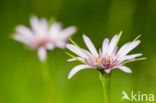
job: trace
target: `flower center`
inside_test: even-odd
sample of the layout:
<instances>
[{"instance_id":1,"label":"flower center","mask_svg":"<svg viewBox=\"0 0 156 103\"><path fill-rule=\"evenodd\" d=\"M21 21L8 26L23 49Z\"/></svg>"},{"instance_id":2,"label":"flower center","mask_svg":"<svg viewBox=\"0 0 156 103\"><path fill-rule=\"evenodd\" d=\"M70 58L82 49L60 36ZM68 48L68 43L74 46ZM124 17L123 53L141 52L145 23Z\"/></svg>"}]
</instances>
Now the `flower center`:
<instances>
[{"instance_id":1,"label":"flower center","mask_svg":"<svg viewBox=\"0 0 156 103\"><path fill-rule=\"evenodd\" d=\"M101 66L105 69L109 69L113 67L118 64L118 63L117 59L115 59L109 56L103 56L98 58L97 57L96 62L103 65Z\"/></svg>"},{"instance_id":2,"label":"flower center","mask_svg":"<svg viewBox=\"0 0 156 103\"><path fill-rule=\"evenodd\" d=\"M45 46L47 43L52 42L48 39L39 39L38 41L37 39L36 45L37 43L37 47Z\"/></svg>"}]
</instances>

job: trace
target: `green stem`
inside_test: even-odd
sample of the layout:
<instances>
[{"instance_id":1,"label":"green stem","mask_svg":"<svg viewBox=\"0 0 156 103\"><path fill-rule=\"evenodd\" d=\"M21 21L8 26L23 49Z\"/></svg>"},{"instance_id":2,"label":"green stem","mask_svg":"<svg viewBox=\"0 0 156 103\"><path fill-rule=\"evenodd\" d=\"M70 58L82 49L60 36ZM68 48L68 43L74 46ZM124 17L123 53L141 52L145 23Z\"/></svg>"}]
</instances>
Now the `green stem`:
<instances>
[{"instance_id":1,"label":"green stem","mask_svg":"<svg viewBox=\"0 0 156 103\"><path fill-rule=\"evenodd\" d=\"M103 93L104 96L104 103L110 103L110 92L109 94L110 87L109 74L104 74L100 73L100 79L102 84L103 90L104 95Z\"/></svg>"},{"instance_id":2,"label":"green stem","mask_svg":"<svg viewBox=\"0 0 156 103\"><path fill-rule=\"evenodd\" d=\"M45 84L46 92L48 95L48 99L49 103L54 103L54 94L53 96L54 89L52 83L52 81L49 70L48 71L48 66L46 61L40 63L42 63L42 70L44 82Z\"/></svg>"}]
</instances>

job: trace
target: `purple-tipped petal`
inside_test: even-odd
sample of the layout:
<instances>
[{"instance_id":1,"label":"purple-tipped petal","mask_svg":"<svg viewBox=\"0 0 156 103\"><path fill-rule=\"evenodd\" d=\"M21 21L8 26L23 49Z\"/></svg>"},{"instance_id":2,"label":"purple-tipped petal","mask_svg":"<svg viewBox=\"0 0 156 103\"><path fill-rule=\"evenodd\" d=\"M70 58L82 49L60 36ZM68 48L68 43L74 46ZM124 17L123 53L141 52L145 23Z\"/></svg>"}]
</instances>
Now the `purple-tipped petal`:
<instances>
[{"instance_id":1,"label":"purple-tipped petal","mask_svg":"<svg viewBox=\"0 0 156 103\"><path fill-rule=\"evenodd\" d=\"M127 73L132 73L132 70L129 68L125 66L118 66L117 68Z\"/></svg>"},{"instance_id":2,"label":"purple-tipped petal","mask_svg":"<svg viewBox=\"0 0 156 103\"><path fill-rule=\"evenodd\" d=\"M70 72L68 76L68 80L69 79L75 74L79 71L83 69L92 68L88 65L79 65L75 67L70 71Z\"/></svg>"},{"instance_id":3,"label":"purple-tipped petal","mask_svg":"<svg viewBox=\"0 0 156 103\"><path fill-rule=\"evenodd\" d=\"M41 61L45 61L46 60L47 52L46 54L46 49L44 47L40 47L38 50L38 54L39 58Z\"/></svg>"},{"instance_id":4,"label":"purple-tipped petal","mask_svg":"<svg viewBox=\"0 0 156 103\"><path fill-rule=\"evenodd\" d=\"M85 35L83 35L83 38L86 45L92 54L97 57L99 56L95 47L90 39Z\"/></svg>"}]
</instances>

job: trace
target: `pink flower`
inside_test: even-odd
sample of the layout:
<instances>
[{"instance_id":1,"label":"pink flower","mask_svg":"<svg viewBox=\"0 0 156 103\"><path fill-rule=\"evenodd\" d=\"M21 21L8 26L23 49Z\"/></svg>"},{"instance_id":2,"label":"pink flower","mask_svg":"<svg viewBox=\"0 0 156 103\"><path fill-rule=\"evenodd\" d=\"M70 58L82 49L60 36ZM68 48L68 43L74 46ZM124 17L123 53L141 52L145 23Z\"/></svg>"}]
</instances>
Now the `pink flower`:
<instances>
[{"instance_id":1,"label":"pink flower","mask_svg":"<svg viewBox=\"0 0 156 103\"><path fill-rule=\"evenodd\" d=\"M102 50L101 48L98 53L95 47L89 38L85 35L83 35L83 39L87 47L88 47L89 51L81 48L79 46L71 44L67 44L66 47L67 48L78 56L68 60L69 61L79 60L80 61L85 64L83 64L79 65L73 68L69 74L68 79L70 79L74 74L83 69L91 68L94 69L98 70L103 73L110 73L111 70L115 69L119 69L127 73L131 73L132 72L131 69L123 65L126 61L130 62L138 59L135 59L135 58L143 55L140 53L128 55L129 52L139 45L140 41L141 40L135 40L131 42L129 42L125 44L118 50L117 44L121 35L115 35L110 42L108 38L104 39L102 46Z\"/></svg>"},{"instance_id":2,"label":"pink flower","mask_svg":"<svg viewBox=\"0 0 156 103\"><path fill-rule=\"evenodd\" d=\"M56 22L50 25L49 25L47 20L43 18L39 20L37 17L31 17L30 22L32 29L30 29L22 25L20 25L16 27L16 32L13 37L16 40L23 43L24 44L30 48L34 50L38 50L38 55L40 60L42 61L46 60L46 51L49 50L53 50L55 47L64 48L66 44L66 42L70 36L74 33L75 33L76 29L74 26L69 27L65 29L63 29L61 23Z\"/></svg>"}]
</instances>

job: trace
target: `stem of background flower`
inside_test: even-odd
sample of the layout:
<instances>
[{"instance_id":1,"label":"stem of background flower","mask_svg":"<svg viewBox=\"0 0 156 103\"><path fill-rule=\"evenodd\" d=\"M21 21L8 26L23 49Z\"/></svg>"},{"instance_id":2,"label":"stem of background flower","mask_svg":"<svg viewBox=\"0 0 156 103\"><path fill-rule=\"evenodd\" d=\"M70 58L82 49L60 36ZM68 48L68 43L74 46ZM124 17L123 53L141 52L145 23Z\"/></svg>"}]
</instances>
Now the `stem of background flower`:
<instances>
[{"instance_id":1,"label":"stem of background flower","mask_svg":"<svg viewBox=\"0 0 156 103\"><path fill-rule=\"evenodd\" d=\"M47 61L41 62L42 64L42 69L43 77L45 85L46 92L48 95L48 99L49 103L55 103L54 98L54 94L53 96L54 91L53 84L52 86L52 81L48 67Z\"/></svg>"},{"instance_id":2,"label":"stem of background flower","mask_svg":"<svg viewBox=\"0 0 156 103\"><path fill-rule=\"evenodd\" d=\"M100 79L102 84L103 90L104 99L104 103L110 103L110 92L109 94L110 87L109 74L104 74L100 73Z\"/></svg>"}]
</instances>

